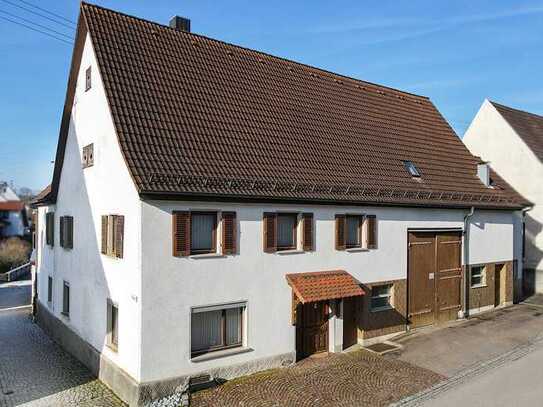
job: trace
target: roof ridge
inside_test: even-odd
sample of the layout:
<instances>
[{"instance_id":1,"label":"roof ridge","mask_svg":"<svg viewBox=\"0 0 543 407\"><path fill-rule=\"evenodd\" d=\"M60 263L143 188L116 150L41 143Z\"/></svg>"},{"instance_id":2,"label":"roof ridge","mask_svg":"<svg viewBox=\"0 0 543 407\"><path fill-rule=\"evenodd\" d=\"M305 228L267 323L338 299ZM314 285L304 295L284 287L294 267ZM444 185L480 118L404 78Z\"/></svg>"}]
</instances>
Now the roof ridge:
<instances>
[{"instance_id":1,"label":"roof ridge","mask_svg":"<svg viewBox=\"0 0 543 407\"><path fill-rule=\"evenodd\" d=\"M507 109L517 112L527 114L532 116L536 116L538 118L543 119L543 115L540 115L532 112L528 112L528 111L515 108L502 104L495 102L489 99L489 103L496 107L496 106Z\"/></svg>"},{"instance_id":2,"label":"roof ridge","mask_svg":"<svg viewBox=\"0 0 543 407\"><path fill-rule=\"evenodd\" d=\"M368 85L377 87L404 94L416 98L426 100L431 99L427 96L421 95L384 85L357 78L322 68L313 66L302 62L296 61L286 58L236 44L231 43L194 32L179 31L167 25L129 14L84 1L81 1L81 8L86 7L92 7L116 14L135 19L140 21L158 26L161 28L171 30L183 35L187 35L207 40L243 50L259 54L268 57L307 68L319 71L329 75Z\"/></svg>"}]
</instances>

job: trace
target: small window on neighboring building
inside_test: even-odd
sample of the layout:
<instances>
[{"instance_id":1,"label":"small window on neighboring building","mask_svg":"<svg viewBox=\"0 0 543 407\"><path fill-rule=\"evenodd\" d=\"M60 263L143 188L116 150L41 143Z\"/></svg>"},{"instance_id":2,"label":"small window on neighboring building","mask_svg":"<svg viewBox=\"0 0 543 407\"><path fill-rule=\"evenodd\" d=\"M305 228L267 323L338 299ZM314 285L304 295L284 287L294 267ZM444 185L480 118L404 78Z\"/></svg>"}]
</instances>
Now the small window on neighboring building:
<instances>
[{"instance_id":1,"label":"small window on neighboring building","mask_svg":"<svg viewBox=\"0 0 543 407\"><path fill-rule=\"evenodd\" d=\"M85 74L85 91L88 91L90 88L91 90L91 66L90 66L86 69Z\"/></svg>"},{"instance_id":2,"label":"small window on neighboring building","mask_svg":"<svg viewBox=\"0 0 543 407\"><path fill-rule=\"evenodd\" d=\"M8 219L9 217L9 211L0 211L0 219Z\"/></svg>"},{"instance_id":3,"label":"small window on neighboring building","mask_svg":"<svg viewBox=\"0 0 543 407\"><path fill-rule=\"evenodd\" d=\"M46 244L50 246L54 246L54 212L50 212L46 213Z\"/></svg>"},{"instance_id":4,"label":"small window on neighboring building","mask_svg":"<svg viewBox=\"0 0 543 407\"><path fill-rule=\"evenodd\" d=\"M420 174L418 170L414 164L410 161L403 161L406 169L412 177L420 177Z\"/></svg>"},{"instance_id":5,"label":"small window on neighboring building","mask_svg":"<svg viewBox=\"0 0 543 407\"><path fill-rule=\"evenodd\" d=\"M118 309L117 305L110 300L108 300L107 305L107 342L108 346L115 350L119 349L118 348Z\"/></svg>"},{"instance_id":6,"label":"small window on neighboring building","mask_svg":"<svg viewBox=\"0 0 543 407\"><path fill-rule=\"evenodd\" d=\"M297 248L297 231L298 215L295 213L277 213L277 250L292 250Z\"/></svg>"},{"instance_id":7,"label":"small window on neighboring building","mask_svg":"<svg viewBox=\"0 0 543 407\"><path fill-rule=\"evenodd\" d=\"M92 143L88 145L83 147L82 154L82 167L85 168L93 166L94 158L93 148L93 144Z\"/></svg>"},{"instance_id":8,"label":"small window on neighboring building","mask_svg":"<svg viewBox=\"0 0 543 407\"><path fill-rule=\"evenodd\" d=\"M68 282L64 281L63 286L63 299L62 314L68 317L70 313L70 286Z\"/></svg>"},{"instance_id":9,"label":"small window on neighboring building","mask_svg":"<svg viewBox=\"0 0 543 407\"><path fill-rule=\"evenodd\" d=\"M362 247L362 223L363 217L360 215L347 215L345 219L346 229L346 248L358 248Z\"/></svg>"},{"instance_id":10,"label":"small window on neighboring building","mask_svg":"<svg viewBox=\"0 0 543 407\"><path fill-rule=\"evenodd\" d=\"M391 283L386 285L372 286L371 301L371 311L377 311L384 310L392 308L391 300L392 292L392 287Z\"/></svg>"},{"instance_id":11,"label":"small window on neighboring building","mask_svg":"<svg viewBox=\"0 0 543 407\"><path fill-rule=\"evenodd\" d=\"M60 246L66 249L73 249L73 217L69 216L61 216L60 219L59 238L60 242Z\"/></svg>"},{"instance_id":12,"label":"small window on neighboring building","mask_svg":"<svg viewBox=\"0 0 543 407\"><path fill-rule=\"evenodd\" d=\"M481 287L486 285L486 271L485 266L481 265L482 266L471 266L471 286L472 288L477 287Z\"/></svg>"},{"instance_id":13,"label":"small window on neighboring building","mask_svg":"<svg viewBox=\"0 0 543 407\"><path fill-rule=\"evenodd\" d=\"M243 346L243 332L244 316L246 307L246 303L238 303L229 305L197 308L192 310L191 321L191 352L192 356L196 356L200 354L222 349L238 347Z\"/></svg>"},{"instance_id":14,"label":"small window on neighboring building","mask_svg":"<svg viewBox=\"0 0 543 407\"><path fill-rule=\"evenodd\" d=\"M52 303L53 289L53 278L50 276L48 276L47 295L47 301L48 303Z\"/></svg>"},{"instance_id":15,"label":"small window on neighboring building","mask_svg":"<svg viewBox=\"0 0 543 407\"><path fill-rule=\"evenodd\" d=\"M120 215L103 215L101 219L101 253L112 257L123 258L124 236L124 216Z\"/></svg>"},{"instance_id":16,"label":"small window on neighboring building","mask_svg":"<svg viewBox=\"0 0 543 407\"><path fill-rule=\"evenodd\" d=\"M191 254L197 254L216 253L217 212L191 212L191 223L190 221L191 229Z\"/></svg>"}]
</instances>

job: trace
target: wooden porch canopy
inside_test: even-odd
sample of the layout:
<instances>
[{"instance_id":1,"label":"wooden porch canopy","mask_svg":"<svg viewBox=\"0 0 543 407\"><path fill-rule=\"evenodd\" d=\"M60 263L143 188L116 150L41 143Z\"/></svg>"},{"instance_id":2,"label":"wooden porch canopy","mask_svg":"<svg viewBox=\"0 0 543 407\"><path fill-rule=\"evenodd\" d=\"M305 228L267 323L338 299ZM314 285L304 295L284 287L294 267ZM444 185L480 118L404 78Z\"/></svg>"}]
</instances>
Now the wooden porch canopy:
<instances>
[{"instance_id":1,"label":"wooden porch canopy","mask_svg":"<svg viewBox=\"0 0 543 407\"><path fill-rule=\"evenodd\" d=\"M287 274L286 279L298 301L303 304L313 302L365 295L365 293L356 279L344 270L327 271Z\"/></svg>"}]
</instances>

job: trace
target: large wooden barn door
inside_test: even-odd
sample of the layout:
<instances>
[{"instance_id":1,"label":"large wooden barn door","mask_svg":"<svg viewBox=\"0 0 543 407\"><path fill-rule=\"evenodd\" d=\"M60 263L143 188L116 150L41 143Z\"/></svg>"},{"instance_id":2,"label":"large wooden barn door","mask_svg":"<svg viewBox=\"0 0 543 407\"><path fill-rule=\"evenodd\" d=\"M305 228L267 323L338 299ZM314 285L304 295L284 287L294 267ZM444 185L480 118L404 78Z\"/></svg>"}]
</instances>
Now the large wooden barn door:
<instances>
[{"instance_id":1,"label":"large wooden barn door","mask_svg":"<svg viewBox=\"0 0 543 407\"><path fill-rule=\"evenodd\" d=\"M409 320L412 327L424 326L457 318L458 312L461 308L461 236L459 232L410 232L409 237L408 293Z\"/></svg>"}]
</instances>

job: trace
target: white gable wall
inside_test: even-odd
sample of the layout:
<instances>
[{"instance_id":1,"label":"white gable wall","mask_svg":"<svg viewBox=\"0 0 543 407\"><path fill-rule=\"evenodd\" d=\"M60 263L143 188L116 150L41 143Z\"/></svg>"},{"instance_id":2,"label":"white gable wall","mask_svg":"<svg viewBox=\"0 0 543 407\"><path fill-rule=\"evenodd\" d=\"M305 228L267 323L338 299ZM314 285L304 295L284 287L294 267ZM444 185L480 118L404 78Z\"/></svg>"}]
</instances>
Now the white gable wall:
<instances>
[{"instance_id":1,"label":"white gable wall","mask_svg":"<svg viewBox=\"0 0 543 407\"><path fill-rule=\"evenodd\" d=\"M489 161L492 168L521 194L536 205L526 216L526 262L525 267L543 269L543 189L539 180L543 180L543 165L531 150L488 100L486 99L464 136L463 141L472 153L481 157L484 161Z\"/></svg>"},{"instance_id":2,"label":"white gable wall","mask_svg":"<svg viewBox=\"0 0 543 407\"><path fill-rule=\"evenodd\" d=\"M289 273L341 269L345 270L364 283L407 278L407 248L408 228L463 228L463 219L468 211L406 208L241 204L205 202L144 202L142 217L143 282L142 373L144 381L152 381L206 370L213 367L226 366L295 351L295 330L291 323L291 290L286 281L285 274ZM191 362L190 347L190 307L227 303L247 300L247 346L251 348L250 352L203 362ZM177 258L172 256L172 210L214 210L233 211L237 212L239 255L214 258ZM502 262L521 258L518 243L521 229L516 212L476 211L471 224L470 263ZM315 222L315 251L293 254L263 253L263 211L313 212ZM376 214L378 221L378 249L360 252L335 251L334 244L336 213L361 213Z\"/></svg>"},{"instance_id":3,"label":"white gable wall","mask_svg":"<svg viewBox=\"0 0 543 407\"><path fill-rule=\"evenodd\" d=\"M54 289L52 309L54 314L85 340L137 380L140 375L140 304L141 291L140 254L140 221L141 207L140 200L123 159L114 129L90 39L87 36L80 68L55 211L55 243L54 251L45 246L45 207L40 210L39 233L41 252L39 280L39 299L45 304L47 300L47 274L54 276ZM124 246L124 259L116 259L100 254L101 236L101 215L116 214L125 215ZM108 297L119 306L119 341L118 352L114 352L106 346L107 303ZM59 242L59 217L65 215L74 216L74 246L72 250L61 249ZM61 315L62 305L62 289L64 280L69 282L71 295L70 315L69 319ZM94 166L83 169L81 162L82 147L94 142ZM85 92L85 69L92 67L92 88Z\"/></svg>"}]
</instances>

